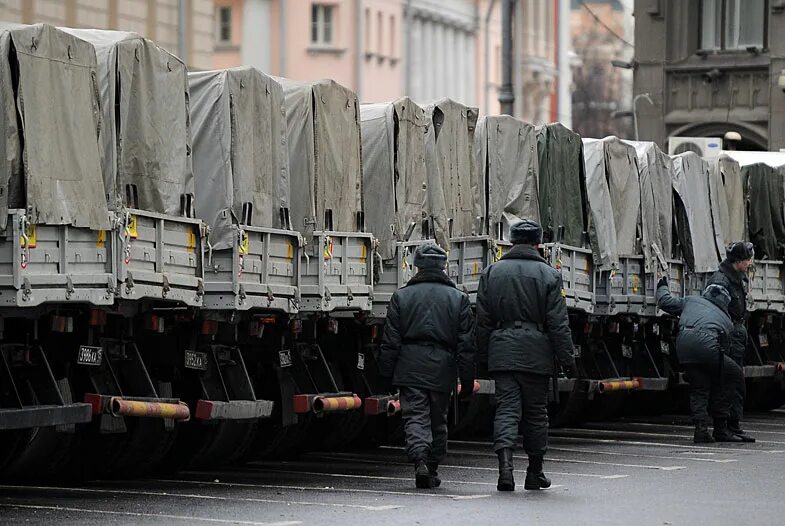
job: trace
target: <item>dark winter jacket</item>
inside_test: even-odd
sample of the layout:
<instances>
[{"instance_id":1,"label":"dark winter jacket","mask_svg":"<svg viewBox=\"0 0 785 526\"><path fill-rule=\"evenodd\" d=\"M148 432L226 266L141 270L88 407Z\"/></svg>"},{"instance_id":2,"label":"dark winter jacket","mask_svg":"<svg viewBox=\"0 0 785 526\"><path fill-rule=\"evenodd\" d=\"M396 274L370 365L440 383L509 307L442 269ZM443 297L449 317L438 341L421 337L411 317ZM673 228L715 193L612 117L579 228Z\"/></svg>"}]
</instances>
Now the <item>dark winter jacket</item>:
<instances>
[{"instance_id":1,"label":"dark winter jacket","mask_svg":"<svg viewBox=\"0 0 785 526\"><path fill-rule=\"evenodd\" d=\"M566 304L562 292L562 280L560 272L549 265L532 246L516 244L501 260L488 267L481 276L477 296L477 320L476 333L478 349L481 361L487 359L489 371L519 371L547 375L554 374L554 359L564 365L574 365L573 346Z\"/></svg>"},{"instance_id":2,"label":"dark winter jacket","mask_svg":"<svg viewBox=\"0 0 785 526\"><path fill-rule=\"evenodd\" d=\"M436 269L426 269L419 272L403 287L395 292L390 300L379 359L380 374L384 377L392 377L394 386L415 387L449 393L454 387L458 378L465 382L473 382L474 376L475 349L473 334L473 322L470 303L467 295L460 291L443 271Z\"/></svg>"},{"instance_id":3,"label":"dark winter jacket","mask_svg":"<svg viewBox=\"0 0 785 526\"><path fill-rule=\"evenodd\" d=\"M703 296L689 296L685 298L679 298L671 295L667 285L662 285L657 289L656 298L658 307L664 311L675 316L679 316L679 331L676 341L676 353L681 364L718 364L723 354L728 353L733 325L726 309L728 305L718 305Z\"/></svg>"},{"instance_id":4,"label":"dark winter jacket","mask_svg":"<svg viewBox=\"0 0 785 526\"><path fill-rule=\"evenodd\" d=\"M726 259L720 265L719 269L712 275L707 284L716 284L724 286L731 295L731 301L728 307L728 312L734 323L743 323L746 313L746 294L748 282L748 278L746 274L735 269L732 262Z\"/></svg>"},{"instance_id":5,"label":"dark winter jacket","mask_svg":"<svg viewBox=\"0 0 785 526\"><path fill-rule=\"evenodd\" d=\"M746 351L747 337L747 330L745 325L746 309L746 297L748 286L748 277L746 273L737 271L729 260L725 259L720 265L719 269L710 278L708 284L716 284L724 286L729 292L731 296L731 301L728 307L728 312L734 324L734 329L730 335L731 345L730 353L733 358L743 357Z\"/></svg>"}]
</instances>

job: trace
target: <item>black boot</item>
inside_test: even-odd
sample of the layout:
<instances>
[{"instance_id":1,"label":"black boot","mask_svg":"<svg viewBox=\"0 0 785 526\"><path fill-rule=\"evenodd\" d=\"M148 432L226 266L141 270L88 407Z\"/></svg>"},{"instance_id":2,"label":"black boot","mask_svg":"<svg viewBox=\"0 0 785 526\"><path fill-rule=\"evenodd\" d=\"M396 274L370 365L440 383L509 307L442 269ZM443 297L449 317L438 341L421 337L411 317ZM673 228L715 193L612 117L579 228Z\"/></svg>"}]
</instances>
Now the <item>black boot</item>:
<instances>
[{"instance_id":1,"label":"black boot","mask_svg":"<svg viewBox=\"0 0 785 526\"><path fill-rule=\"evenodd\" d=\"M713 436L716 441L719 442L742 443L742 439L739 437L731 433L728 429L727 420L725 419L714 419L714 425Z\"/></svg>"},{"instance_id":2,"label":"black boot","mask_svg":"<svg viewBox=\"0 0 785 526\"><path fill-rule=\"evenodd\" d=\"M497 491L514 491L515 487L515 484L513 476L513 448L504 448L497 451L499 462L499 476L497 484Z\"/></svg>"},{"instance_id":3,"label":"black boot","mask_svg":"<svg viewBox=\"0 0 785 526\"><path fill-rule=\"evenodd\" d=\"M427 464L432 482L432 487L436 488L440 486L441 482L440 478L438 476L438 463L434 462L430 462Z\"/></svg>"},{"instance_id":4,"label":"black boot","mask_svg":"<svg viewBox=\"0 0 785 526\"><path fill-rule=\"evenodd\" d=\"M696 421L695 424L694 439L694 443L698 444L707 443L714 443L715 441L709 432L707 425L704 421Z\"/></svg>"},{"instance_id":5,"label":"black boot","mask_svg":"<svg viewBox=\"0 0 785 526\"><path fill-rule=\"evenodd\" d=\"M536 490L549 488L551 485L551 481L543 474L543 456L539 455L529 455L529 464L525 481L524 489L529 490Z\"/></svg>"},{"instance_id":6,"label":"black boot","mask_svg":"<svg viewBox=\"0 0 785 526\"><path fill-rule=\"evenodd\" d=\"M430 471L425 461L424 460L420 460L415 462L415 477L416 487L422 489L428 489L433 487L433 482Z\"/></svg>"},{"instance_id":7,"label":"black boot","mask_svg":"<svg viewBox=\"0 0 785 526\"><path fill-rule=\"evenodd\" d=\"M728 419L727 423L729 432L739 437L743 442L750 443L755 443L756 439L746 434L745 431L740 428L740 423L738 419Z\"/></svg>"}]
</instances>

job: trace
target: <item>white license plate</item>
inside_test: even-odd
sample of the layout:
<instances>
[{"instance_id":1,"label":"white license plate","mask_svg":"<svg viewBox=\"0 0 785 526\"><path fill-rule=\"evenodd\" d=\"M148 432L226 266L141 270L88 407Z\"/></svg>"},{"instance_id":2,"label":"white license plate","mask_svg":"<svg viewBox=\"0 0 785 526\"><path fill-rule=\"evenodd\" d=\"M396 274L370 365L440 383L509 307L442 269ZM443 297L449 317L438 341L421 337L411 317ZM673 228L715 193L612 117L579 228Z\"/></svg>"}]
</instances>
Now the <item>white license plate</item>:
<instances>
[{"instance_id":1,"label":"white license plate","mask_svg":"<svg viewBox=\"0 0 785 526\"><path fill-rule=\"evenodd\" d=\"M204 371L207 370L207 354L202 352L198 352L186 350L184 358L184 364L185 368Z\"/></svg>"},{"instance_id":2,"label":"white license plate","mask_svg":"<svg viewBox=\"0 0 785 526\"><path fill-rule=\"evenodd\" d=\"M77 358L77 363L81 365L100 366L102 363L102 358L103 350L101 347L85 346L80 346Z\"/></svg>"}]
</instances>

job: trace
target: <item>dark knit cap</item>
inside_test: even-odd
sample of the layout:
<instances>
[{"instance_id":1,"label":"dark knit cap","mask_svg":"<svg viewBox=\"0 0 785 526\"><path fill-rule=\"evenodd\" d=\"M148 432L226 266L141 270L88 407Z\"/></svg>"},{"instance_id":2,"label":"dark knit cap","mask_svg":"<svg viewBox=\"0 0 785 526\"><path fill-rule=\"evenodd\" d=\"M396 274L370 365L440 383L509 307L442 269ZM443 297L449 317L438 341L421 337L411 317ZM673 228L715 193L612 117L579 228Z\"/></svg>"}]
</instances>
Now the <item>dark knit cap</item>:
<instances>
[{"instance_id":1,"label":"dark knit cap","mask_svg":"<svg viewBox=\"0 0 785 526\"><path fill-rule=\"evenodd\" d=\"M743 241L736 241L731 243L730 243L726 249L726 257L731 262L736 262L751 259L754 257L754 247L752 243Z\"/></svg>"},{"instance_id":2,"label":"dark knit cap","mask_svg":"<svg viewBox=\"0 0 785 526\"><path fill-rule=\"evenodd\" d=\"M447 253L440 247L433 243L425 243L418 246L414 255L414 265L420 269L432 268L439 269L445 269L447 262Z\"/></svg>"},{"instance_id":3,"label":"dark knit cap","mask_svg":"<svg viewBox=\"0 0 785 526\"><path fill-rule=\"evenodd\" d=\"M524 244L537 245L542 243L543 235L542 227L536 222L528 219L525 219L511 225L510 230L510 241L514 244Z\"/></svg>"}]
</instances>

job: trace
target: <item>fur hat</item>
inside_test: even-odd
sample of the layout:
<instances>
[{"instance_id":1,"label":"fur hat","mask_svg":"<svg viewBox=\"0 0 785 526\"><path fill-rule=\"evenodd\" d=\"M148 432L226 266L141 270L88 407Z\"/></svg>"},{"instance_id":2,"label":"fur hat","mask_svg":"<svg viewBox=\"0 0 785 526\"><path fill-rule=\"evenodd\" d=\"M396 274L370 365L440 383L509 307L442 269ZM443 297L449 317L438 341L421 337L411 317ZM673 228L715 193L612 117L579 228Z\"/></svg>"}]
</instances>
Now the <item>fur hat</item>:
<instances>
[{"instance_id":1,"label":"fur hat","mask_svg":"<svg viewBox=\"0 0 785 526\"><path fill-rule=\"evenodd\" d=\"M542 243L543 235L542 227L536 222L528 219L526 219L510 225L510 241L514 244L523 244L538 245Z\"/></svg>"},{"instance_id":2,"label":"fur hat","mask_svg":"<svg viewBox=\"0 0 785 526\"><path fill-rule=\"evenodd\" d=\"M712 284L707 286L702 295L704 297L722 309L727 310L731 300L730 294L724 286L716 284Z\"/></svg>"},{"instance_id":3,"label":"fur hat","mask_svg":"<svg viewBox=\"0 0 785 526\"><path fill-rule=\"evenodd\" d=\"M414 265L420 269L428 269L433 268L442 270L446 267L447 261L447 253L441 247L431 242L419 245L415 251L414 258Z\"/></svg>"},{"instance_id":4,"label":"fur hat","mask_svg":"<svg viewBox=\"0 0 785 526\"><path fill-rule=\"evenodd\" d=\"M729 244L726 249L726 258L733 263L754 258L754 247L752 243L743 241L736 241Z\"/></svg>"}]
</instances>

